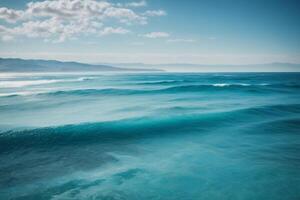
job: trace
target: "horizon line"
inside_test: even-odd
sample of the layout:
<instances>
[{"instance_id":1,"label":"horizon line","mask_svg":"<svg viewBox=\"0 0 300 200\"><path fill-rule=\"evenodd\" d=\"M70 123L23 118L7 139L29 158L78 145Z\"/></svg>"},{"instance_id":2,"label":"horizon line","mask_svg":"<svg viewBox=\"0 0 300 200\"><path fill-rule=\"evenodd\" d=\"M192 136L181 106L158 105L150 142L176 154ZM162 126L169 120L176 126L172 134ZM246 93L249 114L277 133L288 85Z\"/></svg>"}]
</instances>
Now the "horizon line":
<instances>
[{"instance_id":1,"label":"horizon line","mask_svg":"<svg viewBox=\"0 0 300 200\"><path fill-rule=\"evenodd\" d=\"M72 62L86 64L93 65L120 64L131 64L154 65L211 65L209 66L216 65L221 66L221 65L225 66L228 65L234 66L238 66L245 65L243 66L257 65L261 65L280 64L299 65L300 65L300 63L290 62L279 62L281 61L267 62L258 63L248 64L239 64L221 63L223 64L211 63L208 64L204 63L195 63L181 62L175 63L177 62L163 63L157 63L137 62L100 62L102 61L96 62L90 62L80 61L65 59L53 59L35 58L31 58L13 57L0 57L0 59L10 59L29 60L38 60L49 61L68 62Z\"/></svg>"}]
</instances>

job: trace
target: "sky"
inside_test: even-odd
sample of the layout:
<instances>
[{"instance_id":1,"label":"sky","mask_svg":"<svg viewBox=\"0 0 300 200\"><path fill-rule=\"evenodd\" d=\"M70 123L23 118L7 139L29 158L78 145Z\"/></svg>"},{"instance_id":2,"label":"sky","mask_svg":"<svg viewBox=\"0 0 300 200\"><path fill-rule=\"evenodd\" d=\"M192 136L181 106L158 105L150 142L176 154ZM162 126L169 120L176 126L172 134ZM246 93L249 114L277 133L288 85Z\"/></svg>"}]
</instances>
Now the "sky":
<instances>
[{"instance_id":1,"label":"sky","mask_svg":"<svg viewBox=\"0 0 300 200\"><path fill-rule=\"evenodd\" d=\"M78 61L92 63L134 63L138 62L155 64L160 63L227 64L248 64L278 62L300 63L300 1L296 0L191 0L186 1L182 0L112 0L108 1L90 0L0 0L0 57L11 57L41 59L53 59L67 61Z\"/></svg>"}]
</instances>

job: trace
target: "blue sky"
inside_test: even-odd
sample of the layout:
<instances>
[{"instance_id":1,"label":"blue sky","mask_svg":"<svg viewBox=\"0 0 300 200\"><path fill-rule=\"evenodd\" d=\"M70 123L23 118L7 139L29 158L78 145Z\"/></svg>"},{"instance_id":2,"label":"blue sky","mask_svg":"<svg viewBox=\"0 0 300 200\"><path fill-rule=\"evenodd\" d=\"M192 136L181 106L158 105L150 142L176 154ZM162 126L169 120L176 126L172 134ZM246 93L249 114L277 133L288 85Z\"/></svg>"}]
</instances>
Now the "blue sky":
<instances>
[{"instance_id":1,"label":"blue sky","mask_svg":"<svg viewBox=\"0 0 300 200\"><path fill-rule=\"evenodd\" d=\"M284 1L272 0L211 0L207 1L195 0L184 1L166 0L131 1L117 0L106 1L88 0L63 0L45 1L21 0L17 1L0 0L0 57L40 58L45 59L72 60L94 63L101 62L129 62L162 63L245 64L275 62L287 62L300 63L300 1L288 0Z\"/></svg>"}]
</instances>

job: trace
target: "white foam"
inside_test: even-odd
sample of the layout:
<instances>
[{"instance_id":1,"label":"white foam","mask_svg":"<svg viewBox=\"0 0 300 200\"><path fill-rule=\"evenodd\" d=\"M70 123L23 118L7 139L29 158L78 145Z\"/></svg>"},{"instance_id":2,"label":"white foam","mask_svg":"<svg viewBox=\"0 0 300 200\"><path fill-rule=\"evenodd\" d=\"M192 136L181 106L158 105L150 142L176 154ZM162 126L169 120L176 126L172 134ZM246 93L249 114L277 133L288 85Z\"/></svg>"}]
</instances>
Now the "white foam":
<instances>
[{"instance_id":1,"label":"white foam","mask_svg":"<svg viewBox=\"0 0 300 200\"><path fill-rule=\"evenodd\" d=\"M262 86L267 86L271 84L268 83L262 83L258 85Z\"/></svg>"},{"instance_id":2,"label":"white foam","mask_svg":"<svg viewBox=\"0 0 300 200\"><path fill-rule=\"evenodd\" d=\"M37 92L33 92L28 91L24 92L19 92L5 93L0 93L0 97L4 97L15 96L27 96L36 94L40 94Z\"/></svg>"},{"instance_id":3,"label":"white foam","mask_svg":"<svg viewBox=\"0 0 300 200\"><path fill-rule=\"evenodd\" d=\"M246 86L250 86L252 84L241 83L239 84L235 84L237 85Z\"/></svg>"},{"instance_id":4,"label":"white foam","mask_svg":"<svg viewBox=\"0 0 300 200\"><path fill-rule=\"evenodd\" d=\"M216 83L218 84L213 84L213 86L217 87L221 87L230 86L230 84L222 83Z\"/></svg>"},{"instance_id":5,"label":"white foam","mask_svg":"<svg viewBox=\"0 0 300 200\"><path fill-rule=\"evenodd\" d=\"M91 80L95 79L95 77L81 77L76 80L81 81Z\"/></svg>"},{"instance_id":6,"label":"white foam","mask_svg":"<svg viewBox=\"0 0 300 200\"><path fill-rule=\"evenodd\" d=\"M0 81L0 88L13 88L29 86L38 85L47 84L63 82L69 82L84 81L94 79L93 77L81 77L77 79L69 79L65 80L61 79L43 80L31 80L15 81L17 80L9 81Z\"/></svg>"},{"instance_id":7,"label":"white foam","mask_svg":"<svg viewBox=\"0 0 300 200\"><path fill-rule=\"evenodd\" d=\"M65 82L62 80L28 80L24 81L1 81L0 84L0 88L9 88L22 87L34 85L48 84L52 83L61 82Z\"/></svg>"},{"instance_id":8,"label":"white foam","mask_svg":"<svg viewBox=\"0 0 300 200\"><path fill-rule=\"evenodd\" d=\"M213 84L213 86L218 87L235 86L249 86L252 84L240 83L229 84L227 83L215 83L217 84Z\"/></svg>"}]
</instances>

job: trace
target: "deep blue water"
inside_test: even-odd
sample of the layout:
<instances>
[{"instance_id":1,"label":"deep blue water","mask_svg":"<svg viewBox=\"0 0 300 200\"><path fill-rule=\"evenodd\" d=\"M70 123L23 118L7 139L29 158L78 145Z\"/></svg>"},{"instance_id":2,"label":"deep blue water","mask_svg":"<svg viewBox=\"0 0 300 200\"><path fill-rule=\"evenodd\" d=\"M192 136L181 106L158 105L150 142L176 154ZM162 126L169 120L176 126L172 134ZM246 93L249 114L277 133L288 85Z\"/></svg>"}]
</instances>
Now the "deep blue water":
<instances>
[{"instance_id":1,"label":"deep blue water","mask_svg":"<svg viewBox=\"0 0 300 200\"><path fill-rule=\"evenodd\" d=\"M120 199L139 200L143 199L224 200L300 200L300 73L294 73L167 73L128 73L126 74L0 74L0 199Z\"/></svg>"}]
</instances>

